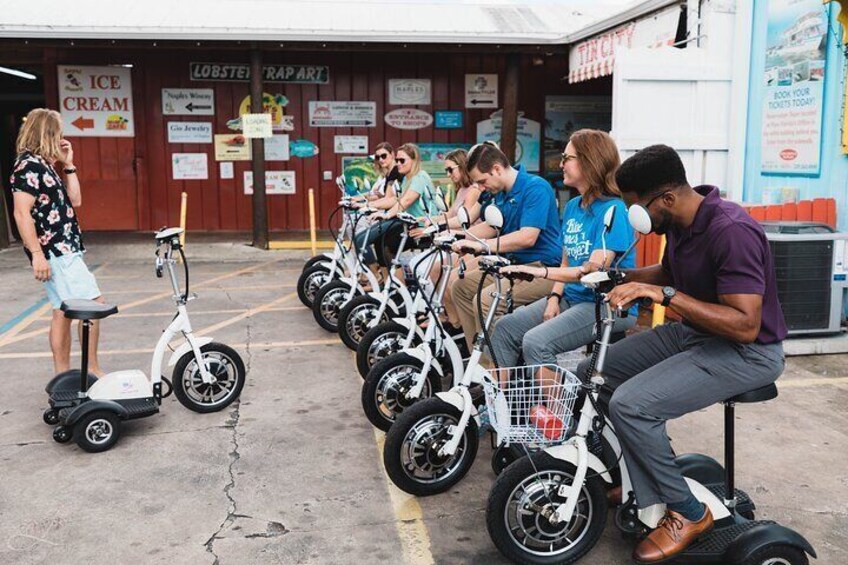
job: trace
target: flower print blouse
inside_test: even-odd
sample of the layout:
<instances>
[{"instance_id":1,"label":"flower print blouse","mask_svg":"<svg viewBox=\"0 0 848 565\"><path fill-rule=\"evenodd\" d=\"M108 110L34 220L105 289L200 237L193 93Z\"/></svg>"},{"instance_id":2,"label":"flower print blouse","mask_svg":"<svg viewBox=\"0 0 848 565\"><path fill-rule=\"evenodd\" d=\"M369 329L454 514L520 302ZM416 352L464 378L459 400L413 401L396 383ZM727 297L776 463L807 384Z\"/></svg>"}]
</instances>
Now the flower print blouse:
<instances>
[{"instance_id":1,"label":"flower print blouse","mask_svg":"<svg viewBox=\"0 0 848 565\"><path fill-rule=\"evenodd\" d=\"M16 159L10 181L13 192L24 192L33 196L35 200L31 212L39 242L47 259L84 251L79 227L75 212L69 198L63 181L53 168L40 157L30 152L24 152Z\"/></svg>"}]
</instances>

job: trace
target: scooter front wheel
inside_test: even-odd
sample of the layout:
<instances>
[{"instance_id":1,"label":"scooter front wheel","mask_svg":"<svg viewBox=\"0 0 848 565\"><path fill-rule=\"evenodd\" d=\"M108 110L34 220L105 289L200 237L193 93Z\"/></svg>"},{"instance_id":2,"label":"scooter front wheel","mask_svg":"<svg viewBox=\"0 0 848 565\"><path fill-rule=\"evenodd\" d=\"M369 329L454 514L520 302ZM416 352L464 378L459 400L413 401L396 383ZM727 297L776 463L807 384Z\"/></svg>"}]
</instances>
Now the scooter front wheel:
<instances>
[{"instance_id":1,"label":"scooter front wheel","mask_svg":"<svg viewBox=\"0 0 848 565\"><path fill-rule=\"evenodd\" d=\"M379 300L369 295L361 295L355 297L344 306L339 313L337 323L339 335L345 345L352 350L356 350L361 340L370 328L369 326L375 318L380 306ZM385 311L378 323L387 321L388 317Z\"/></svg>"},{"instance_id":2,"label":"scooter front wheel","mask_svg":"<svg viewBox=\"0 0 848 565\"><path fill-rule=\"evenodd\" d=\"M320 288L333 278L333 276L327 263L318 263L306 269L300 274L297 283L297 294L299 299L304 306L311 308L315 297Z\"/></svg>"},{"instance_id":3,"label":"scooter front wheel","mask_svg":"<svg viewBox=\"0 0 848 565\"><path fill-rule=\"evenodd\" d=\"M566 523L553 524L549 517L567 500L559 495L559 486L572 484L576 470L574 465L554 458L543 451L519 459L507 467L496 480L490 492L486 510L487 529L492 540L503 555L517 563L540 565L567 564L576 562L592 549L603 533L607 516L607 503L603 480L597 475L588 477L581 488L572 518Z\"/></svg>"},{"instance_id":4,"label":"scooter front wheel","mask_svg":"<svg viewBox=\"0 0 848 565\"><path fill-rule=\"evenodd\" d=\"M338 332L338 317L341 310L347 302L347 297L350 291L350 286L348 283L338 280L327 282L316 294L313 301L313 315L316 322L324 329L329 332Z\"/></svg>"},{"instance_id":5,"label":"scooter front wheel","mask_svg":"<svg viewBox=\"0 0 848 565\"><path fill-rule=\"evenodd\" d=\"M423 368L423 362L406 353L402 352L391 356L374 365L363 383L361 398L364 413L373 426L387 432L401 413L420 400L432 397L434 393L441 391L441 380L437 372L431 369L425 379L420 396L413 398L406 398L406 392L414 386L416 378Z\"/></svg>"},{"instance_id":6,"label":"scooter front wheel","mask_svg":"<svg viewBox=\"0 0 848 565\"><path fill-rule=\"evenodd\" d=\"M228 406L239 397L246 380L246 372L244 364L238 353L228 346L220 343L212 342L201 347L201 354L208 370L215 380L211 383L204 382L197 360L191 350L178 360L172 375L172 381L174 394L183 406L195 412L206 413L220 411Z\"/></svg>"},{"instance_id":7,"label":"scooter front wheel","mask_svg":"<svg viewBox=\"0 0 848 565\"><path fill-rule=\"evenodd\" d=\"M393 321L389 321L380 324L368 330L361 340L357 348L356 360L357 368L362 378L366 378L372 367L382 360L400 351L402 345L408 333L408 329L400 323ZM409 347L415 347L421 340L416 332Z\"/></svg>"},{"instance_id":8,"label":"scooter front wheel","mask_svg":"<svg viewBox=\"0 0 848 565\"><path fill-rule=\"evenodd\" d=\"M449 429L458 424L462 414L456 407L435 397L418 402L400 414L387 434L383 452L384 463L388 476L397 487L410 494L418 496L435 495L449 490L465 476L473 463L478 449L478 432L476 422L472 417L464 429L455 453L451 455L440 455L441 448L450 440Z\"/></svg>"}]
</instances>

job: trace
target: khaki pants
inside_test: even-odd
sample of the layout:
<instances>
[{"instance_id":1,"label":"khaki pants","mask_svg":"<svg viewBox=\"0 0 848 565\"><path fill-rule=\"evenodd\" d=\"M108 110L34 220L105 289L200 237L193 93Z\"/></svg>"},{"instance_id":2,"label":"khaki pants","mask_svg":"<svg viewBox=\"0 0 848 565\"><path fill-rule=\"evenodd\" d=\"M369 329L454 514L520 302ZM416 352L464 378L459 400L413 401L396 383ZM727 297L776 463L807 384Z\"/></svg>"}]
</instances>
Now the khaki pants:
<instances>
[{"instance_id":1,"label":"khaki pants","mask_svg":"<svg viewBox=\"0 0 848 565\"><path fill-rule=\"evenodd\" d=\"M473 346L476 335L481 329L478 321L477 298L477 290L484 273L477 268L466 273L464 279L458 279L451 288L451 296L458 313L464 334L470 351ZM551 292L554 282L546 279L537 278L530 282L518 280L513 285L513 305L516 307L531 303ZM496 289L493 278L489 277L486 282L492 281L483 290L482 296L483 314L484 320L493 302L493 294ZM506 300L502 299L499 305L495 320L506 313ZM509 281L505 279L502 282L502 293L506 293L509 287ZM542 266L540 262L533 262L529 266Z\"/></svg>"}]
</instances>

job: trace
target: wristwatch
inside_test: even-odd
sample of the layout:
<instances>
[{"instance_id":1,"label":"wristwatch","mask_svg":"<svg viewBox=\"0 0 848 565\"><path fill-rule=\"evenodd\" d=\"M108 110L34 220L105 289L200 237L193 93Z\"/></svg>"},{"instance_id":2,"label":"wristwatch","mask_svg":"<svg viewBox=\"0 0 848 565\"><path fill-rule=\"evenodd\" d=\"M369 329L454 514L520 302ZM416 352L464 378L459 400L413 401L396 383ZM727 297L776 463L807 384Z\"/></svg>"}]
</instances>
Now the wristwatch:
<instances>
[{"instance_id":1,"label":"wristwatch","mask_svg":"<svg viewBox=\"0 0 848 565\"><path fill-rule=\"evenodd\" d=\"M562 299L562 295L559 293L553 292L553 291L549 293L548 297L549 299L555 297L559 300L561 301Z\"/></svg>"},{"instance_id":2,"label":"wristwatch","mask_svg":"<svg viewBox=\"0 0 848 565\"><path fill-rule=\"evenodd\" d=\"M64 168L63 171L66 174L73 174L77 172L77 171L76 167L66 167L68 168Z\"/></svg>"},{"instance_id":3,"label":"wristwatch","mask_svg":"<svg viewBox=\"0 0 848 565\"><path fill-rule=\"evenodd\" d=\"M676 294L676 289L670 286L666 286L662 288L663 298L661 304L663 307L667 307Z\"/></svg>"}]
</instances>

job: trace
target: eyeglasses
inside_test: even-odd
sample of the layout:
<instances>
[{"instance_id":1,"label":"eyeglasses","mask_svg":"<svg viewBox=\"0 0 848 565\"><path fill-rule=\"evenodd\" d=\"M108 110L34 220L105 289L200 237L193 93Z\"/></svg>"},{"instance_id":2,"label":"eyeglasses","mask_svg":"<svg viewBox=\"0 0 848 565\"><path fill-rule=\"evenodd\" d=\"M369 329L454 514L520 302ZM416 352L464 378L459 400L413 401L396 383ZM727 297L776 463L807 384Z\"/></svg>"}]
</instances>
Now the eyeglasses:
<instances>
[{"instance_id":1,"label":"eyeglasses","mask_svg":"<svg viewBox=\"0 0 848 565\"><path fill-rule=\"evenodd\" d=\"M659 198L673 191L671 190L666 190L656 195L649 200L644 206L645 209L648 209L653 202Z\"/></svg>"},{"instance_id":2,"label":"eyeglasses","mask_svg":"<svg viewBox=\"0 0 848 565\"><path fill-rule=\"evenodd\" d=\"M405 158L400 157L395 159L396 163L400 164L401 165L406 164L404 163L408 160Z\"/></svg>"},{"instance_id":3,"label":"eyeglasses","mask_svg":"<svg viewBox=\"0 0 848 565\"><path fill-rule=\"evenodd\" d=\"M445 167L445 172L450 176L457 167Z\"/></svg>"},{"instance_id":4,"label":"eyeglasses","mask_svg":"<svg viewBox=\"0 0 848 565\"><path fill-rule=\"evenodd\" d=\"M388 153L384 153L380 154L375 154L375 159L377 160L381 160L381 161L386 159L390 156L389 155Z\"/></svg>"},{"instance_id":5,"label":"eyeglasses","mask_svg":"<svg viewBox=\"0 0 848 565\"><path fill-rule=\"evenodd\" d=\"M569 161L573 159L577 159L577 155L572 155L565 153L564 152L561 156L560 162L560 166L562 166Z\"/></svg>"}]
</instances>

